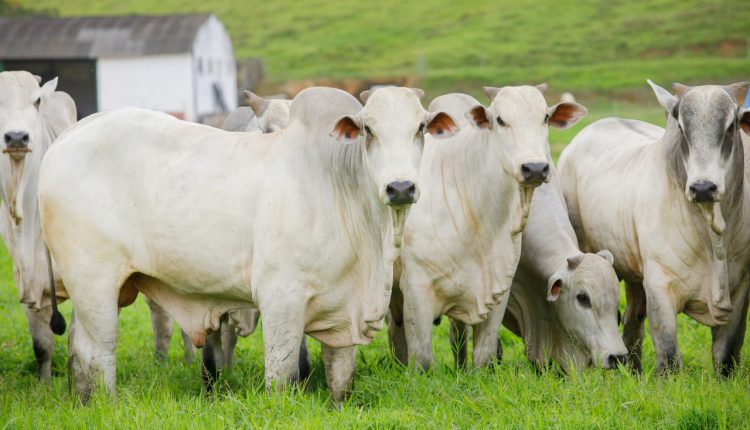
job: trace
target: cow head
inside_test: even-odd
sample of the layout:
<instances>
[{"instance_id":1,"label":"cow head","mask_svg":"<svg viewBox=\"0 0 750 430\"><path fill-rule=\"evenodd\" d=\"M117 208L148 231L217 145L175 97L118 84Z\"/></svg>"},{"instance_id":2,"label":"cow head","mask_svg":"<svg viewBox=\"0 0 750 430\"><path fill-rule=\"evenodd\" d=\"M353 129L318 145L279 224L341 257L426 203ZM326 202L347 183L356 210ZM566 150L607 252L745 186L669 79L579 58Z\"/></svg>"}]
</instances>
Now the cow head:
<instances>
[{"instance_id":1,"label":"cow head","mask_svg":"<svg viewBox=\"0 0 750 430\"><path fill-rule=\"evenodd\" d=\"M741 144L740 128L750 132L750 113L738 105L737 100L744 97L750 84L744 82L722 87L712 85L689 87L679 84L674 84L673 88L677 96L673 95L649 80L651 86L659 102L668 114L667 135L672 137L679 166L676 173L680 180L684 179L684 192L690 202L709 204L721 201L726 192L726 181L734 161L740 161L741 153L736 150Z\"/></svg>"},{"instance_id":2,"label":"cow head","mask_svg":"<svg viewBox=\"0 0 750 430\"><path fill-rule=\"evenodd\" d=\"M253 111L256 117L257 124L261 133L269 133L278 131L285 128L289 124L289 119L291 100L273 99L266 99L257 95L250 91L245 91L245 93L249 106Z\"/></svg>"},{"instance_id":3,"label":"cow head","mask_svg":"<svg viewBox=\"0 0 750 430\"><path fill-rule=\"evenodd\" d=\"M27 153L32 152L37 143L41 141L44 128L40 112L40 107L55 90L57 85L57 77L40 87L40 78L27 72L1 72L0 77L0 135L3 139L3 153L16 160L23 158Z\"/></svg>"},{"instance_id":4,"label":"cow head","mask_svg":"<svg viewBox=\"0 0 750 430\"><path fill-rule=\"evenodd\" d=\"M594 254L581 254L568 258L561 268L549 278L547 300L553 302L559 322L572 341L577 356L583 357L583 361L606 368L614 368L623 360L627 351L618 331L619 316L618 309L620 292L618 279L612 266L613 262L613 255L607 250ZM565 365L564 361L573 357L556 357L558 361Z\"/></svg>"},{"instance_id":5,"label":"cow head","mask_svg":"<svg viewBox=\"0 0 750 430\"><path fill-rule=\"evenodd\" d=\"M457 122L448 114L443 112L426 112L420 102L422 90L400 87L387 87L372 91L367 91L360 95L365 104L359 114L341 117L335 124L333 134L343 141L350 142L362 137L365 141L368 168L383 203L395 207L407 206L417 201L419 197L418 173L424 144L424 135L428 133L437 138L451 137L458 128Z\"/></svg>"},{"instance_id":6,"label":"cow head","mask_svg":"<svg viewBox=\"0 0 750 430\"><path fill-rule=\"evenodd\" d=\"M526 86L497 88L493 87L484 87L485 93L491 101L489 108L479 105L470 108L466 115L472 125L492 132L499 142L504 159L509 159L511 172L519 183L523 185L535 186L548 181L550 168L549 163L548 126L564 129L573 125L588 112L584 107L574 102L561 102L551 107L547 106L543 93L546 89L546 84L535 86Z\"/></svg>"}]
</instances>

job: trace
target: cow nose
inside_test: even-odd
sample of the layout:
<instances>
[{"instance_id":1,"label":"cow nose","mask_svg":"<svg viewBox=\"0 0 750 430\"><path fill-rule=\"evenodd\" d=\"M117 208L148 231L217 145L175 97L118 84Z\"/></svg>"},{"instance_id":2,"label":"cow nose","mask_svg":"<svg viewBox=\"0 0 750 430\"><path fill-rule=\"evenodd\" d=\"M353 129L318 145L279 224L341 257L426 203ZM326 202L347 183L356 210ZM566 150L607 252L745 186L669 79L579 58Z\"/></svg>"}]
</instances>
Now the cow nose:
<instances>
[{"instance_id":1,"label":"cow nose","mask_svg":"<svg viewBox=\"0 0 750 430\"><path fill-rule=\"evenodd\" d=\"M547 178L549 174L549 164L542 162L534 162L532 163L525 163L521 165L521 171L522 177L524 182L531 183L537 183L544 182Z\"/></svg>"},{"instance_id":2,"label":"cow nose","mask_svg":"<svg viewBox=\"0 0 750 430\"><path fill-rule=\"evenodd\" d=\"M4 138L5 143L7 147L12 148L22 148L28 145L29 138L29 134L24 131L10 131L5 133Z\"/></svg>"},{"instance_id":3,"label":"cow nose","mask_svg":"<svg viewBox=\"0 0 750 430\"><path fill-rule=\"evenodd\" d=\"M617 368L618 364L624 364L625 362L625 355L620 355L610 354L607 358L607 362L609 366L608 368L613 369Z\"/></svg>"},{"instance_id":4,"label":"cow nose","mask_svg":"<svg viewBox=\"0 0 750 430\"><path fill-rule=\"evenodd\" d=\"M416 188L415 184L410 181L394 181L386 186L386 194L391 205L410 204L415 202Z\"/></svg>"},{"instance_id":5,"label":"cow nose","mask_svg":"<svg viewBox=\"0 0 750 430\"><path fill-rule=\"evenodd\" d=\"M693 196L693 201L699 203L708 202L712 202L716 201L717 185L710 181L702 181L694 183L689 186L689 190Z\"/></svg>"}]
</instances>

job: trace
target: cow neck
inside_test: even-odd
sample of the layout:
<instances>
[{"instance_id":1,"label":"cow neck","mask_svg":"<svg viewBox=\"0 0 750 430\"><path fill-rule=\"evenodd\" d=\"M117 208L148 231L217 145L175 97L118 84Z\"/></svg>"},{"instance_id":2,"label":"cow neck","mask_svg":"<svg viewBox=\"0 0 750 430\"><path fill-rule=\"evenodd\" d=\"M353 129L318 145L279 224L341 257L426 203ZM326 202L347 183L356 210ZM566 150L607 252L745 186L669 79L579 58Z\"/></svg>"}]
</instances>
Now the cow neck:
<instances>
[{"instance_id":1,"label":"cow neck","mask_svg":"<svg viewBox=\"0 0 750 430\"><path fill-rule=\"evenodd\" d=\"M680 213L688 225L690 233L697 236L708 236L711 269L709 314L715 319L724 320L731 308L727 252L732 235L738 227L744 207L743 197L744 191L744 154L742 146L738 141L733 147L732 160L725 179L725 195L721 202L708 205L690 203L685 196L684 189L687 178L682 147L687 147L684 136L678 125L677 120L670 116L660 145L665 152L667 180L670 185L670 202L675 203L672 210ZM729 229L730 235L724 234ZM741 139L737 134L736 139Z\"/></svg>"}]
</instances>

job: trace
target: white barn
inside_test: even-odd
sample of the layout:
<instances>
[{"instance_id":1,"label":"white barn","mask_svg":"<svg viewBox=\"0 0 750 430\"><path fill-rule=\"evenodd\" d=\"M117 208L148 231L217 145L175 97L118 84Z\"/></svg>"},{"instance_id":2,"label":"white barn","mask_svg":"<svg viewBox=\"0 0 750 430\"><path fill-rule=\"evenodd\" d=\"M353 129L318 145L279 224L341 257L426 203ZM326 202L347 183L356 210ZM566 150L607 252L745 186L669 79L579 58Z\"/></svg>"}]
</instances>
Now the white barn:
<instances>
[{"instance_id":1,"label":"white barn","mask_svg":"<svg viewBox=\"0 0 750 430\"><path fill-rule=\"evenodd\" d=\"M80 117L96 112L127 106L132 106L160 110L190 121L200 121L205 117L233 110L237 102L236 65L230 38L222 23L212 14L192 14L186 15L52 18L43 17L23 18L0 18L0 70L27 70L48 79L60 76L59 88L71 94L77 103Z\"/></svg>"}]
</instances>

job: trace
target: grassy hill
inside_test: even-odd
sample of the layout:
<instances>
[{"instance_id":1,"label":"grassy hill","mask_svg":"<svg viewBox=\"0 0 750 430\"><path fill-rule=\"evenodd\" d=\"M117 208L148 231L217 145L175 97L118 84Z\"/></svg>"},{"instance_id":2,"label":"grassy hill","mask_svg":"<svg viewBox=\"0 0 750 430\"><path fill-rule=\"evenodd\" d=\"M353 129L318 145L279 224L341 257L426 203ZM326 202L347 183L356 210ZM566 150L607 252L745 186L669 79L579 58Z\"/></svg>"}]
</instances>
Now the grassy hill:
<instances>
[{"instance_id":1,"label":"grassy hill","mask_svg":"<svg viewBox=\"0 0 750 430\"><path fill-rule=\"evenodd\" d=\"M237 57L260 56L265 60L269 78L278 81L323 77L417 76L429 91L477 89L481 85L548 81L553 90L564 91L618 93L644 87L647 77L666 84L673 81L702 82L750 79L750 11L745 0L599 0L583 2L552 0L476 1L436 0L429 2L404 2L400 0L381 0L377 2L356 2L341 0L209 0L197 1L175 0L65 0L13 0L28 9L55 10L61 15L145 14L212 12L224 22L232 36Z\"/></svg>"}]
</instances>

